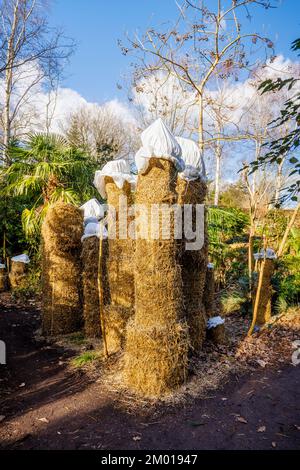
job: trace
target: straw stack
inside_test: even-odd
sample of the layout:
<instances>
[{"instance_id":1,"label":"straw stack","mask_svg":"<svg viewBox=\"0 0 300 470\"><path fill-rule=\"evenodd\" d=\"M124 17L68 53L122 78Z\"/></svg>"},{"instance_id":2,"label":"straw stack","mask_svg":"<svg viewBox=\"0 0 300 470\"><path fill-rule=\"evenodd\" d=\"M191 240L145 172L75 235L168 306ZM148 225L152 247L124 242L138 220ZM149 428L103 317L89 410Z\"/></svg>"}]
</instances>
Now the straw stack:
<instances>
[{"instance_id":1,"label":"straw stack","mask_svg":"<svg viewBox=\"0 0 300 470\"><path fill-rule=\"evenodd\" d=\"M195 240L187 240L184 236L182 249L181 260L184 306L185 314L189 328L192 352L198 352L201 348L205 337L206 327L206 321L205 310L203 302L203 296L208 258L208 241L206 215L204 210L203 232L196 235ZM187 167L178 176L176 189L178 196L178 204L182 206L187 205L192 205L192 228L196 231L196 205L204 204L207 191L207 186L205 180L205 168L199 148L194 142L188 139L177 137L177 140L181 146L182 150L182 157ZM187 242L193 242L198 238L199 240L202 234L203 244L201 248L189 250L186 247Z\"/></svg>"},{"instance_id":2,"label":"straw stack","mask_svg":"<svg viewBox=\"0 0 300 470\"><path fill-rule=\"evenodd\" d=\"M171 236L168 240L163 238L163 227L159 232L158 239L151 238L151 222L148 217L140 227L136 219L135 285L135 318L128 324L124 362L124 377L128 387L145 396L159 396L176 388L185 380L187 372L187 357L189 344L188 329L182 318L183 312L181 270L178 261L180 249L180 244L174 238L174 218L171 216ZM173 145L174 138L161 121L156 121L150 130L157 145L152 147L141 149L146 159L148 154L147 168L141 169L138 178L136 194L136 204L141 204L145 213L150 213L153 204L165 204L170 207L177 200L176 189L177 171L174 164L173 147L175 153L177 144ZM161 152L166 148L166 156L162 158L154 157ZM144 166L143 160L136 160L138 168L140 163ZM170 148L169 159L167 153Z\"/></svg>"},{"instance_id":3,"label":"straw stack","mask_svg":"<svg viewBox=\"0 0 300 470\"><path fill-rule=\"evenodd\" d=\"M131 184L126 180L120 189L115 183L113 177L105 176L105 186L109 208L115 210L115 222L108 216L108 232L109 236L108 243L107 270L107 277L109 286L110 298L109 305L106 305L104 310L105 328L108 352L113 353L117 352L124 347L126 325L134 311L134 281L133 264L134 242L131 238L121 239L120 228L120 197L126 197L128 208L132 203L132 197ZM115 224L115 239L111 236L114 222ZM132 220L129 218L128 223Z\"/></svg>"},{"instance_id":4,"label":"straw stack","mask_svg":"<svg viewBox=\"0 0 300 470\"><path fill-rule=\"evenodd\" d=\"M26 278L27 267L26 263L11 260L11 265L9 275L9 282L12 289L14 289L22 286L23 283Z\"/></svg>"},{"instance_id":5,"label":"straw stack","mask_svg":"<svg viewBox=\"0 0 300 470\"><path fill-rule=\"evenodd\" d=\"M2 292L6 291L8 286L7 277L7 272L4 264L0 264L0 292Z\"/></svg>"},{"instance_id":6,"label":"straw stack","mask_svg":"<svg viewBox=\"0 0 300 470\"><path fill-rule=\"evenodd\" d=\"M70 204L59 202L49 208L48 212L42 227L42 277L43 299L43 313L42 324L43 334L50 335L68 334L79 329L82 323L81 266L80 260L81 240L83 229L83 217L81 211L77 208Z\"/></svg>"}]
</instances>

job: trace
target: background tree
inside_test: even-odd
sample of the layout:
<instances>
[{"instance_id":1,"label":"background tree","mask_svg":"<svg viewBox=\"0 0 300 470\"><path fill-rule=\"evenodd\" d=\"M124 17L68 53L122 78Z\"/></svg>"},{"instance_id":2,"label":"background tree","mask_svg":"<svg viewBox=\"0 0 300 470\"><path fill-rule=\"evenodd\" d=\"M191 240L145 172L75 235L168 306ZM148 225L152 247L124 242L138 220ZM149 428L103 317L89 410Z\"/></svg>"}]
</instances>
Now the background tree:
<instances>
[{"instance_id":1,"label":"background tree","mask_svg":"<svg viewBox=\"0 0 300 470\"><path fill-rule=\"evenodd\" d=\"M31 94L36 92L37 86L43 82L43 86L51 86L54 78L60 75L63 63L73 51L74 43L69 39L65 38L62 31L50 27L47 20L47 9L45 3L34 0L0 0L0 19L1 23L0 36L1 49L0 56L0 73L2 102L1 111L2 133L3 159L5 164L9 164L7 151L10 139L20 137L24 128L24 122L32 119L32 108L27 106ZM21 125L20 129L17 125L17 120ZM25 126L28 127L28 121Z\"/></svg>"}]
</instances>

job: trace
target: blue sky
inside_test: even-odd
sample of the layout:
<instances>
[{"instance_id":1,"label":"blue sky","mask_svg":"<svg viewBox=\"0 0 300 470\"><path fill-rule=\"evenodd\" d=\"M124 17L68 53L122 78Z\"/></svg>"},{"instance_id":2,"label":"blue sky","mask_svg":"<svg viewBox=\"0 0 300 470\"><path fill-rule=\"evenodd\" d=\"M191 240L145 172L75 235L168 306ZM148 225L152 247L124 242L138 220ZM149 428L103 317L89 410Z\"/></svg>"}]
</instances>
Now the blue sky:
<instances>
[{"instance_id":1,"label":"blue sky","mask_svg":"<svg viewBox=\"0 0 300 470\"><path fill-rule=\"evenodd\" d=\"M89 101L102 102L116 98L124 99L124 92L117 89L116 84L122 82L122 76L129 72L129 64L131 59L123 57L117 45L118 38L123 39L126 33L138 30L143 31L144 28L153 24L159 24L172 18L177 14L175 0L54 0L50 12L50 20L52 24L63 26L66 34L74 38L77 43L77 49L65 71L66 75L63 86L73 88ZM296 60L296 55L289 49L291 41L300 35L300 0L277 0L278 8L266 10L259 8L255 8L255 14L251 23L245 22L245 27L249 30L261 33L273 40L276 46L276 53ZM215 0L207 0L207 5L215 5Z\"/></svg>"}]
</instances>

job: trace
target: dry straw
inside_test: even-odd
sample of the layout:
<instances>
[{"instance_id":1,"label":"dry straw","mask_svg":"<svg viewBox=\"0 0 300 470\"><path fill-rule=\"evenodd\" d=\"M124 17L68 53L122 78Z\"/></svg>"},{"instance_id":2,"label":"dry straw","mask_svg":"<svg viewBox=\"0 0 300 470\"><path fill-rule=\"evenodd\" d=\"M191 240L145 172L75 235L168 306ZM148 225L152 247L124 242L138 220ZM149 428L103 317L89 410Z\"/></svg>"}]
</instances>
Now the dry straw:
<instances>
[{"instance_id":1,"label":"dry straw","mask_svg":"<svg viewBox=\"0 0 300 470\"><path fill-rule=\"evenodd\" d=\"M189 342L187 325L182 319L183 312L181 270L178 261L180 245L174 238L153 240L139 238L139 231L137 230L135 261L135 319L128 324L125 350L124 377L128 387L145 396L158 396L173 389L182 383L185 379L187 371L187 357ZM163 159L151 158L146 172L139 175L136 193L136 202L150 208L152 203L159 203L173 204L176 200L176 186L177 172L172 162ZM145 233L149 235L151 222L148 221Z\"/></svg>"},{"instance_id":2,"label":"dry straw","mask_svg":"<svg viewBox=\"0 0 300 470\"><path fill-rule=\"evenodd\" d=\"M0 268L0 292L2 292L6 291L8 286L7 277L7 272L5 268Z\"/></svg>"},{"instance_id":3,"label":"dry straw","mask_svg":"<svg viewBox=\"0 0 300 470\"><path fill-rule=\"evenodd\" d=\"M82 243L81 259L82 263L83 304L84 330L87 337L98 337L101 335L100 306L99 302L98 277L99 238L95 236L84 239ZM109 292L106 267L108 251L108 247L107 240L102 240L102 253L100 265L101 287L103 291L101 296L105 304L109 303Z\"/></svg>"},{"instance_id":4,"label":"dry straw","mask_svg":"<svg viewBox=\"0 0 300 470\"><path fill-rule=\"evenodd\" d=\"M184 311L189 326L191 346L193 351L196 352L200 350L205 339L206 327L206 318L203 300L207 293L203 296L205 283L206 271L208 256L208 242L206 216L204 222L204 243L202 248L198 250L185 250L185 241L183 238L183 247L180 261L182 272ZM190 181L178 178L176 190L178 195L178 204L182 205L187 204L195 205L204 203L207 190L206 183L201 179ZM193 230L197 229L195 219L197 213L193 209Z\"/></svg>"},{"instance_id":5,"label":"dry straw","mask_svg":"<svg viewBox=\"0 0 300 470\"><path fill-rule=\"evenodd\" d=\"M27 264L22 262L15 261L11 261L11 267L9 275L9 282L12 289L14 289L22 286L23 283L26 278Z\"/></svg>"},{"instance_id":6,"label":"dry straw","mask_svg":"<svg viewBox=\"0 0 300 470\"><path fill-rule=\"evenodd\" d=\"M81 269L80 255L81 245L81 238L83 230L83 217L81 211L77 208L70 204L59 202L49 208L48 212L42 227L42 277L43 299L43 316L42 327L44 335L52 335L67 334L75 331L80 328L82 321Z\"/></svg>"},{"instance_id":7,"label":"dry straw","mask_svg":"<svg viewBox=\"0 0 300 470\"><path fill-rule=\"evenodd\" d=\"M107 268L107 277L109 286L110 296L109 304L105 306L103 312L108 353L114 353L120 350L124 345L126 325L134 310L134 281L133 266L134 242L131 238L121 239L119 227L120 219L120 197L126 197L128 208L132 203L131 184L125 181L122 189L118 188L111 177L105 177L105 181L108 205L115 209L116 234L115 238L111 238L112 220L108 216L108 230L109 236L108 245ZM129 216L128 221L128 225L133 221Z\"/></svg>"}]
</instances>

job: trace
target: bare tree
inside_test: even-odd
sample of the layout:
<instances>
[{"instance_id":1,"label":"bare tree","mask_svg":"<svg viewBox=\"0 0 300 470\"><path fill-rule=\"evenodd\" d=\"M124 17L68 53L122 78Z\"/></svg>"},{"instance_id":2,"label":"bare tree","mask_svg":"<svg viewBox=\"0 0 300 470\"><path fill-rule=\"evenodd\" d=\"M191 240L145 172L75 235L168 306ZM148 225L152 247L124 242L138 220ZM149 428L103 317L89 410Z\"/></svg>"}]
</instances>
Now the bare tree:
<instances>
[{"instance_id":1,"label":"bare tree","mask_svg":"<svg viewBox=\"0 0 300 470\"><path fill-rule=\"evenodd\" d=\"M133 53L140 61L140 66L135 67L135 79L137 83L143 77L162 71L169 76L173 76L181 82L183 87L194 93L198 108L198 138L200 149L204 150L205 143L204 128L204 114L205 92L210 81L216 78L237 77L241 68L250 65L246 56L245 44L248 42L252 43L252 48L259 40L272 49L273 44L267 39L256 33L242 34L238 11L244 7L249 15L248 8L255 4L267 8L271 6L268 0L231 0L229 7L227 2L220 0L215 1L216 10L209 10L202 1L198 3L188 0L184 0L182 6L178 6L179 10L179 16L175 24L158 30L150 28L140 38L137 34L132 38L128 38L128 44L125 46L120 42L124 54Z\"/></svg>"},{"instance_id":2,"label":"bare tree","mask_svg":"<svg viewBox=\"0 0 300 470\"><path fill-rule=\"evenodd\" d=\"M14 125L22 108L29 100L30 95L36 88L39 83L60 75L64 62L72 52L74 47L74 42L64 36L61 30L51 28L48 24L46 12L46 2L33 0L1 0L0 7L0 19L1 23L0 38L1 47L0 58L0 79L3 85L3 103L1 107L1 114L3 126L2 134L3 156L4 163L9 164L7 150L10 140L14 135Z\"/></svg>"},{"instance_id":3,"label":"bare tree","mask_svg":"<svg viewBox=\"0 0 300 470\"><path fill-rule=\"evenodd\" d=\"M73 113L71 115L68 122L63 131L71 144L94 156L99 163L102 163L109 159L117 157L129 158L137 146L137 136L135 124L124 120L118 115L117 110L112 110L108 103L102 106L96 105L87 105L83 106Z\"/></svg>"}]
</instances>

